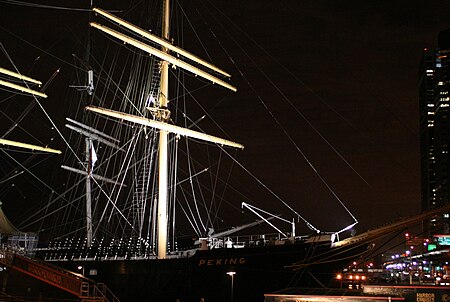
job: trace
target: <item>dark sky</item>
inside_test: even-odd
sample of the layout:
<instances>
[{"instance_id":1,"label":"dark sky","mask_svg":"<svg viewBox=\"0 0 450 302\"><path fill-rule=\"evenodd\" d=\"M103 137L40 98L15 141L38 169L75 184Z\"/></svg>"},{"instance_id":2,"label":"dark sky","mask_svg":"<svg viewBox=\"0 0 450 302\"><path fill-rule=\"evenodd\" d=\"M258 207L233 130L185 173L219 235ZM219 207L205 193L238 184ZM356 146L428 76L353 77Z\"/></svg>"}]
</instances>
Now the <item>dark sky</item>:
<instances>
[{"instance_id":1,"label":"dark sky","mask_svg":"<svg viewBox=\"0 0 450 302\"><path fill-rule=\"evenodd\" d=\"M423 47L436 48L438 31L449 28L450 7L447 1L436 0L422 1L360 1L236 0L181 1L205 47L209 49L207 56L186 25L185 48L210 59L232 74L232 83L238 87L238 93L223 92L218 103L215 98L218 89L197 94L207 99L202 104L232 139L245 145L245 150L238 153L238 160L283 200L321 229L330 230L345 226L352 221L334 197L308 165L307 158L330 188L360 221L360 229L381 225L398 217L418 213L420 209L420 196L417 70ZM28 7L0 0L0 42L23 73L45 80L60 66L65 71L71 67L51 55L69 60L73 49L78 49L78 32L86 26L87 16L86 12ZM242 172L237 172L237 181L256 204L274 213L284 213L289 220L291 216L277 199L255 187L261 187ZM49 88L49 111L55 115L64 110L64 97L53 95L69 76L62 73ZM101 0L97 7L126 11L135 4L114 4ZM8 186L0 191L0 196L6 208L13 208L8 196L11 191ZM3 101L0 105L2 112L14 115L11 103ZM87 1L67 1L69 7L87 8ZM0 128L4 133L11 124L2 116ZM12 69L2 51L1 67ZM42 4L62 6L60 1L35 1ZM42 50L26 45L21 39L28 41ZM40 130L47 130L52 127L44 122ZM41 140L44 144L52 144L48 137ZM0 91L2 100L10 94ZM57 123L63 124L63 118L56 118ZM39 137L41 131L34 129Z\"/></svg>"}]
</instances>

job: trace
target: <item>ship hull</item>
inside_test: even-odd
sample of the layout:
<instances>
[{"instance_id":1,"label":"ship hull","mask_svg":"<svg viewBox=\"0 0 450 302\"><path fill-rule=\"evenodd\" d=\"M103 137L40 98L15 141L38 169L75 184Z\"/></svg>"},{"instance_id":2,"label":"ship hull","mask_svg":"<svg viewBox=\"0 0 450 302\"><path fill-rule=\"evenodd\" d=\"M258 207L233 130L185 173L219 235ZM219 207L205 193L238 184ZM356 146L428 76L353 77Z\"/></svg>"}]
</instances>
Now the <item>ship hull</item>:
<instances>
[{"instance_id":1,"label":"ship hull","mask_svg":"<svg viewBox=\"0 0 450 302\"><path fill-rule=\"evenodd\" d=\"M234 248L197 251L190 257L160 260L156 259L125 260L101 259L97 260L79 259L68 261L50 261L54 264L73 271L83 272L87 277L106 284L121 301L203 301L230 301L233 292L233 301L263 301L265 293L292 286L313 287L328 286L338 270L344 266L356 256L367 249L367 245L360 245L352 247L332 248L328 245L304 244L290 244L248 248ZM288 266L299 262L303 263L300 268L295 269ZM235 272L232 278L228 273Z\"/></svg>"}]
</instances>

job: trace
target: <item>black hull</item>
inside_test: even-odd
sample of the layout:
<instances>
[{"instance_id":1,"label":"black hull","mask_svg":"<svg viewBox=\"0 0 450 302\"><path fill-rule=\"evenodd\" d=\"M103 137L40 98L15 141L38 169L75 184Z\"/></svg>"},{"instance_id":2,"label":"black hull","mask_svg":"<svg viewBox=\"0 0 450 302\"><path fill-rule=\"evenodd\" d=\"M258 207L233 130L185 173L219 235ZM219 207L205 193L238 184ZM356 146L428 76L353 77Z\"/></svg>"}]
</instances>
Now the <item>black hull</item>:
<instances>
[{"instance_id":1,"label":"black hull","mask_svg":"<svg viewBox=\"0 0 450 302\"><path fill-rule=\"evenodd\" d=\"M338 248L332 248L315 244L303 244L287 245L232 249L220 249L204 251L197 251L193 256L186 258L159 260L152 259L136 260L88 260L52 261L51 263L73 271L80 271L80 266L87 277L106 284L121 301L199 301L230 301L231 291L231 277L226 273L231 271L236 272L233 283L234 301L263 301L266 293L293 286L312 287L317 287L321 284L328 286L337 272L348 263L367 249L367 245L362 245ZM286 267L298 261L304 261L305 266L297 270ZM95 271L96 275L91 274Z\"/></svg>"}]
</instances>

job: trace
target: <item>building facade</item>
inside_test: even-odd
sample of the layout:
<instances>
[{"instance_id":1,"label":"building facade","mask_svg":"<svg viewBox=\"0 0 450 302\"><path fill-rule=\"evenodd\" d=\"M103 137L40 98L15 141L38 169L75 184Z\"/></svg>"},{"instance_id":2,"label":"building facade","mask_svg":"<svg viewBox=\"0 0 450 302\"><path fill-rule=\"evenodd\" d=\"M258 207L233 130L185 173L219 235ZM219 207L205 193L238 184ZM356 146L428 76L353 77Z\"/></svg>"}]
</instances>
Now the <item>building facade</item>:
<instances>
[{"instance_id":1,"label":"building facade","mask_svg":"<svg viewBox=\"0 0 450 302\"><path fill-rule=\"evenodd\" d=\"M439 46L437 50L424 49L419 69L419 98L421 165L421 199L423 211L432 210L445 204L450 201L450 95L450 29L439 33ZM424 222L424 228L429 237L433 234L442 233L449 234L449 216L447 212Z\"/></svg>"}]
</instances>

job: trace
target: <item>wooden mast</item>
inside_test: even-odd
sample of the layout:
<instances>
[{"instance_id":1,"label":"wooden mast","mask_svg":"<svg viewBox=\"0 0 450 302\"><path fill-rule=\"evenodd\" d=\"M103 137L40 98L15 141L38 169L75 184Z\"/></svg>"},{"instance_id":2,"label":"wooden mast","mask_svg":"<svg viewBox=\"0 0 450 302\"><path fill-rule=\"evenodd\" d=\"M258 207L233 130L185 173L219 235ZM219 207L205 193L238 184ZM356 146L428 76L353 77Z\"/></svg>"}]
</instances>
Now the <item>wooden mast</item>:
<instances>
[{"instance_id":1,"label":"wooden mast","mask_svg":"<svg viewBox=\"0 0 450 302\"><path fill-rule=\"evenodd\" d=\"M168 132L164 130L160 130L159 135L159 149L158 153L159 173L157 219L157 234L158 239L157 250L157 255L160 260L166 258L167 252L167 235L168 221L167 217L168 197ZM161 73L160 86L159 105L163 112L168 112L163 109L166 109L168 104L168 77L169 73L167 61L161 61ZM169 0L163 0L162 38L169 42L169 28L170 15ZM163 114L160 118L164 121L167 121L168 116ZM162 51L167 53L168 49L163 46Z\"/></svg>"},{"instance_id":2,"label":"wooden mast","mask_svg":"<svg viewBox=\"0 0 450 302\"><path fill-rule=\"evenodd\" d=\"M158 177L158 192L156 209L157 213L157 220L156 224L157 232L157 247L156 254L159 259L167 258L168 213L168 134L173 133L215 143L219 145L224 145L242 149L244 146L234 142L173 125L168 123L170 114L168 109L169 87L168 79L169 71L169 64L179 67L214 83L233 91L237 90L235 87L211 74L176 57L169 54L170 50L188 58L193 61L202 66L226 76L230 75L229 74L185 51L169 44L169 33L170 9L169 0L163 0L163 6L162 10L163 14L161 38L155 39L154 35L150 35L143 30L101 10L97 9L94 11L128 29L139 34L161 46L160 50L99 24L91 22L91 26L112 36L122 41L146 52L160 59L160 90L158 100L158 109L154 121L141 116L136 116L103 108L91 106L87 106L86 109L92 111L108 116L159 129L158 164L159 168ZM151 111L155 108L147 108Z\"/></svg>"}]
</instances>

